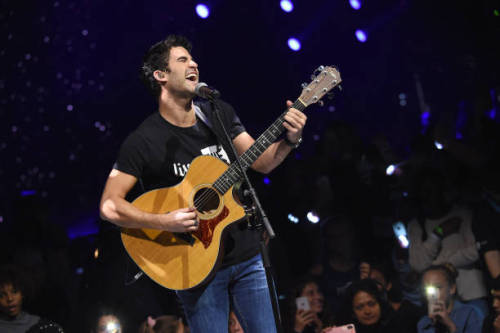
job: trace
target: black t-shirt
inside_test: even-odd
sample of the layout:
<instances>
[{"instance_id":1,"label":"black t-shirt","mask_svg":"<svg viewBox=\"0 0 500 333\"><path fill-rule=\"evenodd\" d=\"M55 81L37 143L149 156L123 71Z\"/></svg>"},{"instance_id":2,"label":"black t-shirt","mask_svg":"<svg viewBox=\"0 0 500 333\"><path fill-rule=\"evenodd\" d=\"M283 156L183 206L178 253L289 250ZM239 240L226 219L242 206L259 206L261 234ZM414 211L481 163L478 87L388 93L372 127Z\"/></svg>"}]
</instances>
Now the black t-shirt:
<instances>
[{"instance_id":1,"label":"black t-shirt","mask_svg":"<svg viewBox=\"0 0 500 333\"><path fill-rule=\"evenodd\" d=\"M153 189L175 185L182 181L193 159L200 155L212 155L229 164L234 158L226 144L222 145L211 128L217 120L213 117L209 103L196 103L208 120L210 127L197 117L197 121L194 126L185 128L174 126L167 121L157 112L149 116L135 131L130 134L122 145L114 168L125 173L135 176L138 180L138 184L127 199L131 200L139 194ZM258 250L258 238L253 231L247 230L246 220L228 227L228 236L225 241L225 254L221 265L225 267L243 261L257 254ZM232 139L245 130L230 104L220 103L221 118Z\"/></svg>"}]
</instances>

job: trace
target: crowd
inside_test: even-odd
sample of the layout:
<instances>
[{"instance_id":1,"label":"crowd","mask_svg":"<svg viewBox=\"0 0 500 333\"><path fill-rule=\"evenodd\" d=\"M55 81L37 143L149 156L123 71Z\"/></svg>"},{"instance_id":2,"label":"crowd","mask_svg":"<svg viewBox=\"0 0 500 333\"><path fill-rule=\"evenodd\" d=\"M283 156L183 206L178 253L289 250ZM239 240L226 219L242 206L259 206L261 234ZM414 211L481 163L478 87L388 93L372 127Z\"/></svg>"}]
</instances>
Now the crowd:
<instances>
[{"instance_id":1,"label":"crowd","mask_svg":"<svg viewBox=\"0 0 500 333\"><path fill-rule=\"evenodd\" d=\"M500 172L498 123L473 108L468 114L452 117L442 113L426 131L415 138L410 151L401 153L392 147L388 138L380 134L366 143L349 124L337 121L325 130L313 156L297 161L292 156L273 178L275 186L261 189L264 204L280 236L270 242L285 332L328 332L332 327L353 324L357 332L465 332L500 332ZM129 263L117 241L119 233L104 221L99 235L92 244L101 251L99 256L84 258L58 227L51 224L43 204L36 197L19 198L14 224L2 224L0 262L0 332L188 332L180 307L173 294L155 285L145 277L136 279L137 269ZM294 215L311 210L320 218L320 223L296 225L285 219L292 205ZM231 311L228 326L229 332L245 332L235 312ZM85 274L74 275L75 262L85 268ZM393 226L398 222L404 232L393 235ZM385 173L389 164L397 165L391 177Z\"/></svg>"}]
</instances>

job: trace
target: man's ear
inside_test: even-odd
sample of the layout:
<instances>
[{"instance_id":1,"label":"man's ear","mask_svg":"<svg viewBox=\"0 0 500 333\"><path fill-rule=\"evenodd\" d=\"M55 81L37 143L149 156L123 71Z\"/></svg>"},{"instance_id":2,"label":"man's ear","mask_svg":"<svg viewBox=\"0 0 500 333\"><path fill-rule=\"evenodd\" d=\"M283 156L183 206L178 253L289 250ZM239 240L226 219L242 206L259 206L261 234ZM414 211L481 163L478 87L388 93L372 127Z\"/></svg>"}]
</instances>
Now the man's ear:
<instances>
[{"instance_id":1,"label":"man's ear","mask_svg":"<svg viewBox=\"0 0 500 333\"><path fill-rule=\"evenodd\" d=\"M164 82L168 81L167 80L165 72L159 70L155 70L153 73L154 78L159 81Z\"/></svg>"}]
</instances>

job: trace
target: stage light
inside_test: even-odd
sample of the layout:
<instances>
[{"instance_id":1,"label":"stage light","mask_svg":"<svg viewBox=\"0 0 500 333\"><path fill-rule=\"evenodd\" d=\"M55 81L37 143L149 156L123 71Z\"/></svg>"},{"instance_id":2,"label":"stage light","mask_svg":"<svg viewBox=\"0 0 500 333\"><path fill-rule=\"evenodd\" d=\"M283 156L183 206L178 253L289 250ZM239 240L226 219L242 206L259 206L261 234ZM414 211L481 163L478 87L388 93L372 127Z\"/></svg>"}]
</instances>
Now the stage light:
<instances>
[{"instance_id":1,"label":"stage light","mask_svg":"<svg viewBox=\"0 0 500 333\"><path fill-rule=\"evenodd\" d=\"M358 40L358 41L363 43L366 42L367 38L367 37L366 33L362 30L358 29L357 31L356 29L355 35Z\"/></svg>"},{"instance_id":2,"label":"stage light","mask_svg":"<svg viewBox=\"0 0 500 333\"><path fill-rule=\"evenodd\" d=\"M386 175L390 176L393 175L394 171L396 170L396 166L392 164L390 165L386 168Z\"/></svg>"},{"instance_id":3,"label":"stage light","mask_svg":"<svg viewBox=\"0 0 500 333\"><path fill-rule=\"evenodd\" d=\"M429 126L430 122L430 110L429 112L428 110L421 113L421 125L425 128L427 128Z\"/></svg>"},{"instance_id":4,"label":"stage light","mask_svg":"<svg viewBox=\"0 0 500 333\"><path fill-rule=\"evenodd\" d=\"M288 213L288 220L293 223L295 224L299 223L299 218L290 213L289 215Z\"/></svg>"},{"instance_id":5,"label":"stage light","mask_svg":"<svg viewBox=\"0 0 500 333\"><path fill-rule=\"evenodd\" d=\"M361 2L358 0L349 0L349 2L352 8L356 10L359 10L361 7Z\"/></svg>"},{"instance_id":6,"label":"stage light","mask_svg":"<svg viewBox=\"0 0 500 333\"><path fill-rule=\"evenodd\" d=\"M293 5L292 1L286 0L282 0L280 1L280 5L282 9L282 10L288 13L292 11L293 9Z\"/></svg>"},{"instance_id":7,"label":"stage light","mask_svg":"<svg viewBox=\"0 0 500 333\"><path fill-rule=\"evenodd\" d=\"M442 150L444 147L440 142L436 141L434 141L434 143L435 147L439 150Z\"/></svg>"},{"instance_id":8,"label":"stage light","mask_svg":"<svg viewBox=\"0 0 500 333\"><path fill-rule=\"evenodd\" d=\"M307 218L309 222L315 224L319 222L320 220L320 218L315 212L311 211L307 213Z\"/></svg>"},{"instance_id":9,"label":"stage light","mask_svg":"<svg viewBox=\"0 0 500 333\"><path fill-rule=\"evenodd\" d=\"M264 184L268 185L272 182L271 181L268 177L264 177L263 181L264 183Z\"/></svg>"},{"instance_id":10,"label":"stage light","mask_svg":"<svg viewBox=\"0 0 500 333\"><path fill-rule=\"evenodd\" d=\"M292 37L288 39L288 45L291 50L295 51L299 51L301 47L300 41L297 39Z\"/></svg>"},{"instance_id":11,"label":"stage light","mask_svg":"<svg viewBox=\"0 0 500 333\"><path fill-rule=\"evenodd\" d=\"M494 15L498 17L500 16L500 11L496 9L494 11Z\"/></svg>"},{"instance_id":12,"label":"stage light","mask_svg":"<svg viewBox=\"0 0 500 333\"><path fill-rule=\"evenodd\" d=\"M199 17L203 19L205 19L210 15L210 11L208 7L204 4L200 4L196 5L196 12Z\"/></svg>"},{"instance_id":13,"label":"stage light","mask_svg":"<svg viewBox=\"0 0 500 333\"><path fill-rule=\"evenodd\" d=\"M21 192L21 196L24 197L28 196L32 196L36 194L36 190L24 190Z\"/></svg>"},{"instance_id":14,"label":"stage light","mask_svg":"<svg viewBox=\"0 0 500 333\"><path fill-rule=\"evenodd\" d=\"M496 109L494 108L490 110L488 114L488 117L493 120L496 118Z\"/></svg>"}]
</instances>

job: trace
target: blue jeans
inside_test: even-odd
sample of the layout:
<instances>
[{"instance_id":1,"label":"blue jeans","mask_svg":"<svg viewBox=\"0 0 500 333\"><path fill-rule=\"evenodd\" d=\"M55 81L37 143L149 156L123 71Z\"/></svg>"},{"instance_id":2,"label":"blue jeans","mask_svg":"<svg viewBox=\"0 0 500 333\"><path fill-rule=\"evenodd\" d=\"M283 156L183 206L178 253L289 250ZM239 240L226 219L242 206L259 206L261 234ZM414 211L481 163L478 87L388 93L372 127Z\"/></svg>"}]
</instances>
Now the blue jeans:
<instances>
[{"instance_id":1,"label":"blue jeans","mask_svg":"<svg viewBox=\"0 0 500 333\"><path fill-rule=\"evenodd\" d=\"M231 297L235 313L245 333L271 333L276 331L274 318L266 280L265 272L260 254L248 260L228 267L218 271L213 279L205 286L191 290L177 291L178 296L182 302L191 333L207 332L212 333L228 333L229 307Z\"/></svg>"}]
</instances>

